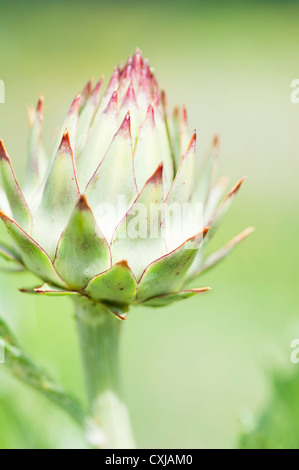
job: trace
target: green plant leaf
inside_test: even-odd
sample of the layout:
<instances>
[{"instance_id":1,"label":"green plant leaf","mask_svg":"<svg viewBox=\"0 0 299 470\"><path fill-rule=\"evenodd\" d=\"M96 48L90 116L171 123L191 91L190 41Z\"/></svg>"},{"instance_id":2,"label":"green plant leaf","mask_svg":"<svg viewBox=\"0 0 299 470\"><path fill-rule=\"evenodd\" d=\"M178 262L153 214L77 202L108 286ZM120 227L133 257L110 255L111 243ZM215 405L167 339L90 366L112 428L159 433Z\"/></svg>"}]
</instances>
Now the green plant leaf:
<instances>
[{"instance_id":1,"label":"green plant leaf","mask_svg":"<svg viewBox=\"0 0 299 470\"><path fill-rule=\"evenodd\" d=\"M271 393L270 399L265 405L258 418L255 418L250 411L243 412L241 416L241 422L242 428L238 442L238 447L244 449L298 449L299 435L299 378L298 371L295 366L294 371L277 371L272 374L269 382Z\"/></svg>"},{"instance_id":2,"label":"green plant leaf","mask_svg":"<svg viewBox=\"0 0 299 470\"><path fill-rule=\"evenodd\" d=\"M77 401L65 392L61 386L56 383L21 350L14 337L5 323L1 318L0 320L0 339L3 341L5 350L5 363L0 366L6 369L18 379L41 393L50 400L67 412L81 427L85 427L86 423L86 417L85 413Z\"/></svg>"}]
</instances>

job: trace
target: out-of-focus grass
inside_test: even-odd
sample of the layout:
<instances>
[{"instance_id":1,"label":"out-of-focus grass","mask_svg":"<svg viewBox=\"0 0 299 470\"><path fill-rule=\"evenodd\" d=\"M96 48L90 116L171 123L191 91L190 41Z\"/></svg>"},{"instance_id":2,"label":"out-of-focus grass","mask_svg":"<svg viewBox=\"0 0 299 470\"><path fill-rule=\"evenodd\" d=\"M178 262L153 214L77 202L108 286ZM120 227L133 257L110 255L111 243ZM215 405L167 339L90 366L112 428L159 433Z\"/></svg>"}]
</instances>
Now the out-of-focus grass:
<instances>
[{"instance_id":1,"label":"out-of-focus grass","mask_svg":"<svg viewBox=\"0 0 299 470\"><path fill-rule=\"evenodd\" d=\"M221 135L221 169L235 180L244 174L249 176L213 245L219 246L249 224L256 226L256 232L224 263L198 280L198 285L212 285L212 293L167 308L154 310L139 308L132 311L124 329L122 352L125 392L131 411L137 442L140 447L230 447L235 444L238 431L238 416L244 407L257 411L270 393L265 380L263 368L275 360L277 350L288 359L290 340L298 336L298 326L295 321L298 313L298 194L299 106L290 103L290 81L298 76L297 46L299 37L297 22L299 6L290 2L211 3L204 5L189 2L146 5L132 2L104 4L92 2L29 3L11 4L1 2L0 55L1 61L0 77L6 84L6 104L0 106L0 132L20 176L23 172L27 130L25 106L36 101L41 89L45 95L45 141L49 149L54 129L59 126L74 95L90 76L109 75L113 66L133 52L136 45L142 48L155 67L160 82L167 90L170 104L185 102L189 111L190 126L198 128L200 157L215 131ZM74 321L70 301L30 297L18 292L16 288L35 284L32 276L22 274L11 277L1 274L0 312L9 322L28 351L68 388L84 400L84 387ZM0 371L0 447L59 447L84 445L77 428L59 411Z\"/></svg>"}]
</instances>

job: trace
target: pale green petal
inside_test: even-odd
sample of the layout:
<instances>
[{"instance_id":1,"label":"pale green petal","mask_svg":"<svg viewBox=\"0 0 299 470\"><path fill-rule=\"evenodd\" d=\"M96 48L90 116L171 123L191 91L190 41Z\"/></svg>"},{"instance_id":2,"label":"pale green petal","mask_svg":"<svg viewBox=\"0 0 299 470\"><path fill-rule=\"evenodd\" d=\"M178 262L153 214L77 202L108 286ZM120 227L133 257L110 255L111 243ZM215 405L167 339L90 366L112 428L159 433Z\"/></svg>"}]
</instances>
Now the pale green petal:
<instances>
[{"instance_id":1,"label":"pale green petal","mask_svg":"<svg viewBox=\"0 0 299 470\"><path fill-rule=\"evenodd\" d=\"M79 116L78 127L77 131L76 154L77 159L81 153L87 141L88 136L91 124L97 108L99 101L100 97L100 93L102 82L102 78L96 85L92 93L88 98Z\"/></svg>"},{"instance_id":2,"label":"pale green petal","mask_svg":"<svg viewBox=\"0 0 299 470\"><path fill-rule=\"evenodd\" d=\"M58 275L49 257L41 247L14 221L0 212L0 216L4 223L12 239L18 248L19 249L21 258L24 264L27 268L29 270L37 276L47 282L53 283L53 284L64 287L64 283Z\"/></svg>"},{"instance_id":3,"label":"pale green petal","mask_svg":"<svg viewBox=\"0 0 299 470\"><path fill-rule=\"evenodd\" d=\"M105 302L111 302L122 305L129 305L134 301L136 293L136 281L130 269L125 261L123 261L113 266L113 267L109 270L95 277L89 282L84 291L88 296L97 301Z\"/></svg>"},{"instance_id":4,"label":"pale green petal","mask_svg":"<svg viewBox=\"0 0 299 470\"><path fill-rule=\"evenodd\" d=\"M196 139L195 132L192 137L187 150L183 156L175 179L165 201L165 230L167 241L167 251L172 251L183 243L187 239L192 237L196 233L200 232L203 228L203 205L192 202L192 194L194 187L194 173L195 161Z\"/></svg>"},{"instance_id":5,"label":"pale green petal","mask_svg":"<svg viewBox=\"0 0 299 470\"><path fill-rule=\"evenodd\" d=\"M41 134L43 118L43 96L41 96L38 102L36 109L29 109L29 117L30 131L28 148L27 165L24 192L27 197L29 197L34 193L44 176L48 162L47 162L44 150L41 141Z\"/></svg>"},{"instance_id":6,"label":"pale green petal","mask_svg":"<svg viewBox=\"0 0 299 470\"><path fill-rule=\"evenodd\" d=\"M122 102L118 118L118 125L121 125L128 111L130 114L131 131L132 141L132 146L134 150L139 132L140 120L140 111L137 103L133 86L132 87L132 83L128 88L127 92Z\"/></svg>"},{"instance_id":7,"label":"pale green petal","mask_svg":"<svg viewBox=\"0 0 299 470\"><path fill-rule=\"evenodd\" d=\"M105 157L87 187L86 192L86 196L98 224L109 242L110 242L116 227L125 214L137 195L137 190L135 181L133 165L132 146L130 130L130 115L127 114L120 128L114 138Z\"/></svg>"},{"instance_id":8,"label":"pale green petal","mask_svg":"<svg viewBox=\"0 0 299 470\"><path fill-rule=\"evenodd\" d=\"M176 175L175 179L167 196L166 201L169 204L177 203L181 204L186 203L190 203L194 187L194 172L195 162L196 140L196 133L194 133L187 149L181 160L180 166Z\"/></svg>"},{"instance_id":9,"label":"pale green petal","mask_svg":"<svg viewBox=\"0 0 299 470\"><path fill-rule=\"evenodd\" d=\"M81 97L79 93L75 98L65 119L57 135L53 149L50 161L49 171L51 171L52 166L53 162L56 158L57 153L66 130L68 131L70 145L74 155L75 155L77 130L78 124L78 120L80 105Z\"/></svg>"},{"instance_id":10,"label":"pale green petal","mask_svg":"<svg viewBox=\"0 0 299 470\"><path fill-rule=\"evenodd\" d=\"M171 138L173 153L174 159L175 171L177 171L179 167L181 159L182 153L181 155L180 142L180 112L178 107L177 106L174 110L172 117L170 120L169 125L169 130Z\"/></svg>"},{"instance_id":11,"label":"pale green petal","mask_svg":"<svg viewBox=\"0 0 299 470\"><path fill-rule=\"evenodd\" d=\"M210 219L215 211L224 195L227 190L227 189L229 182L228 178L222 176L212 188L209 195L208 199L205 205L204 206L204 223L207 224Z\"/></svg>"},{"instance_id":12,"label":"pale green petal","mask_svg":"<svg viewBox=\"0 0 299 470\"><path fill-rule=\"evenodd\" d=\"M31 219L31 215L29 209L15 176L11 163L9 156L7 154L2 141L0 139L0 165L2 184L13 216L17 223L21 225L25 230L30 231L32 222Z\"/></svg>"},{"instance_id":13,"label":"pale green petal","mask_svg":"<svg viewBox=\"0 0 299 470\"><path fill-rule=\"evenodd\" d=\"M176 292L182 288L186 274L192 264L199 249L201 242L208 230L206 227L203 232L188 240L182 245L171 253L169 253L158 259L148 266L144 272L138 285L137 296L137 301L143 301L158 296Z\"/></svg>"},{"instance_id":14,"label":"pale green petal","mask_svg":"<svg viewBox=\"0 0 299 470\"><path fill-rule=\"evenodd\" d=\"M117 94L114 92L106 109L99 117L95 117L93 124L90 130L87 142L82 152L78 157L77 162L78 179L81 192L84 192L87 184L94 174L98 166L103 159L117 130Z\"/></svg>"},{"instance_id":15,"label":"pale green petal","mask_svg":"<svg viewBox=\"0 0 299 470\"><path fill-rule=\"evenodd\" d=\"M140 194L126 215L117 228L111 246L113 264L126 259L136 278L139 279L146 266L165 253L165 241L163 231L163 212L164 208L163 201L163 187L162 183L163 175L163 168L160 164L158 169L147 182Z\"/></svg>"},{"instance_id":16,"label":"pale green petal","mask_svg":"<svg viewBox=\"0 0 299 470\"><path fill-rule=\"evenodd\" d=\"M213 267L223 260L228 255L244 240L254 231L254 227L249 227L235 237L228 243L225 246L213 253L205 259L203 260L202 264L194 273L189 275L187 281L191 280L198 276L205 271L206 271Z\"/></svg>"},{"instance_id":17,"label":"pale green petal","mask_svg":"<svg viewBox=\"0 0 299 470\"><path fill-rule=\"evenodd\" d=\"M81 99L80 100L80 106L79 113L81 112L84 107L86 102L90 96L92 92L92 90L93 78L91 78L86 84L81 93L80 94Z\"/></svg>"},{"instance_id":18,"label":"pale green petal","mask_svg":"<svg viewBox=\"0 0 299 470\"><path fill-rule=\"evenodd\" d=\"M82 196L75 209L67 226L60 239L55 258L54 265L58 273L71 288L75 290L79 290L86 286L87 282L97 274L106 270L110 267L111 259L109 246L97 226L94 218L84 196Z\"/></svg>"},{"instance_id":19,"label":"pale green petal","mask_svg":"<svg viewBox=\"0 0 299 470\"><path fill-rule=\"evenodd\" d=\"M69 136L67 132L63 138L49 175L43 194L40 206L34 218L33 233L33 237L43 248L53 260L60 236L67 224L71 214L80 196L76 178L72 150L70 146Z\"/></svg>"},{"instance_id":20,"label":"pale green petal","mask_svg":"<svg viewBox=\"0 0 299 470\"><path fill-rule=\"evenodd\" d=\"M219 152L219 140L217 136L215 136L205 157L204 158L198 173L196 176L196 183L194 192L193 197L193 201L200 202L206 205L207 204L210 192L213 186L217 161Z\"/></svg>"},{"instance_id":21,"label":"pale green petal","mask_svg":"<svg viewBox=\"0 0 299 470\"><path fill-rule=\"evenodd\" d=\"M21 259L19 257L14 251L13 249L3 244L0 244L0 257L4 259L6 261L12 261L17 263L21 263Z\"/></svg>"},{"instance_id":22,"label":"pale green petal","mask_svg":"<svg viewBox=\"0 0 299 470\"><path fill-rule=\"evenodd\" d=\"M155 124L155 116L153 107L150 105L144 122L140 129L135 151L134 154L134 167L137 186L140 192L146 182L154 172L159 164L163 161L158 135L157 128Z\"/></svg>"},{"instance_id":23,"label":"pale green petal","mask_svg":"<svg viewBox=\"0 0 299 470\"><path fill-rule=\"evenodd\" d=\"M211 228L208 234L203 243L202 250L199 251L189 272L188 276L193 277L195 273L199 272L204 262L204 258L205 248L209 242L216 232L224 217L230 207L242 184L245 178L243 176L227 195L214 213L208 221L207 225Z\"/></svg>"},{"instance_id":24,"label":"pale green petal","mask_svg":"<svg viewBox=\"0 0 299 470\"><path fill-rule=\"evenodd\" d=\"M188 125L187 114L186 108L183 105L180 127L180 156L181 156L185 153L190 141L191 137L191 136Z\"/></svg>"},{"instance_id":25,"label":"pale green petal","mask_svg":"<svg viewBox=\"0 0 299 470\"><path fill-rule=\"evenodd\" d=\"M171 149L167 132L167 128L165 123L165 119L160 108L155 110L155 119L158 136L159 145L161 154L161 159L163 162L163 184L164 196L166 196L170 189L173 181L174 176L174 172L173 161L171 153Z\"/></svg>"},{"instance_id":26,"label":"pale green petal","mask_svg":"<svg viewBox=\"0 0 299 470\"><path fill-rule=\"evenodd\" d=\"M239 180L227 195L218 208L214 213L208 222L208 224L211 228L211 230L208 236L208 240L212 239L211 238L222 221L225 215L228 211L241 186L244 180L245 180L245 176Z\"/></svg>"}]
</instances>

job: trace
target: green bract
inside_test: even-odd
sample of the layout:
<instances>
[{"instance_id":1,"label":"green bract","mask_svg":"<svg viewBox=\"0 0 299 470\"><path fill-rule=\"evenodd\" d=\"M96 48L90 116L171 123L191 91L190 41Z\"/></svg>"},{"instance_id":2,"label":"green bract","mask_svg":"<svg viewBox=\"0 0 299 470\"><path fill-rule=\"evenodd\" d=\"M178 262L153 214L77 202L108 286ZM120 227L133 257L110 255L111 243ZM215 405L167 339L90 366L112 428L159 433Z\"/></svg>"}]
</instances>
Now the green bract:
<instances>
[{"instance_id":1,"label":"green bract","mask_svg":"<svg viewBox=\"0 0 299 470\"><path fill-rule=\"evenodd\" d=\"M130 304L143 304L150 306L161 306L204 292L209 288L186 289L186 284L204 270L214 265L252 231L247 229L218 252L206 259L204 250L243 181L241 179L220 204L224 189L223 179L214 183L215 164L218 147L218 138L213 141L209 154L199 167L195 164L196 134L189 134L185 109L175 111L172 117L167 114L165 94L160 92L154 74L138 49L123 68L116 68L105 92L101 95L101 79L93 89L90 81L81 94L76 97L62 126L50 156L46 158L41 138L43 98L39 100L38 105L30 120L31 127L27 171L23 193L16 179L8 154L0 140L0 215L11 237L11 247L0 245L0 256L8 263L15 263L33 273L43 281L43 286L31 290L36 294L51 295L81 295L102 303L120 318L124 318ZM176 215L187 206L193 209L203 203L202 216L188 218L176 217L170 222L168 210L175 208Z\"/></svg>"}]
</instances>

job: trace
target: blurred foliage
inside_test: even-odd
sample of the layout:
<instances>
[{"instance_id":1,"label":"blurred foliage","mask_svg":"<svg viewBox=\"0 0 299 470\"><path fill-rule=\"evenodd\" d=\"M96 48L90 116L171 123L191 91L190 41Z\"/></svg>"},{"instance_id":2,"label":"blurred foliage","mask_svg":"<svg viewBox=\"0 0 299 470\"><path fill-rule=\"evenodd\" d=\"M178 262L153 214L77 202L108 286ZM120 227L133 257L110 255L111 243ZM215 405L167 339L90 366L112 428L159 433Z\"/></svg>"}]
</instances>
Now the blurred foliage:
<instances>
[{"instance_id":1,"label":"blurred foliage","mask_svg":"<svg viewBox=\"0 0 299 470\"><path fill-rule=\"evenodd\" d=\"M243 432L239 440L239 447L243 449L299 449L299 374L296 370L291 373L282 372L275 372L270 383L272 396L265 408L261 413L256 423L252 426L249 418L249 426L254 428L247 432Z\"/></svg>"},{"instance_id":2,"label":"blurred foliage","mask_svg":"<svg viewBox=\"0 0 299 470\"><path fill-rule=\"evenodd\" d=\"M0 335L1 345L4 349L5 355L5 361L4 365L5 369L27 385L40 392L51 401L62 408L64 410L84 429L86 422L86 415L77 402L63 390L61 386L53 381L43 370L34 363L32 361L20 347L16 340L7 326L4 321L0 317Z\"/></svg>"}]
</instances>

